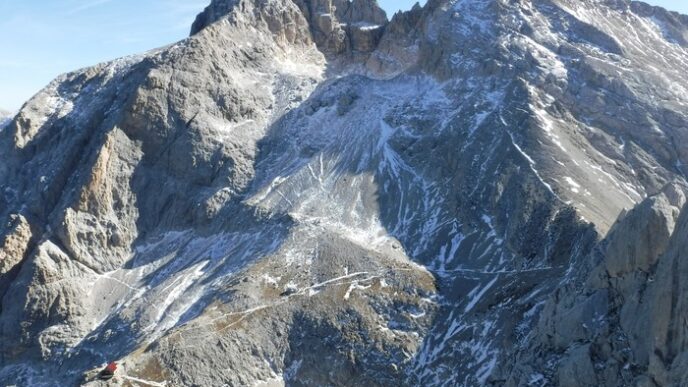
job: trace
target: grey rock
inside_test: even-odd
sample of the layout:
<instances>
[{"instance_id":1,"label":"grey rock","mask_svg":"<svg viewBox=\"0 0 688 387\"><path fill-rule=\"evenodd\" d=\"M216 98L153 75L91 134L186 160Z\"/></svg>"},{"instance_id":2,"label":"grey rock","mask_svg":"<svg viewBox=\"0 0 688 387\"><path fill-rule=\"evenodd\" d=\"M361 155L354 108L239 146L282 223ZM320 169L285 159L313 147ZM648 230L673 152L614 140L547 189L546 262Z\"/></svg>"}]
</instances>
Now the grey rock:
<instances>
[{"instance_id":1,"label":"grey rock","mask_svg":"<svg viewBox=\"0 0 688 387\"><path fill-rule=\"evenodd\" d=\"M684 274L688 212L685 208L688 129L685 37L688 33L686 17L623 0L465 1L434 0L388 19L374 0L214 0L196 19L189 38L165 48L62 75L30 100L0 134L0 383L22 385L100 385L93 379L104 363L117 359L122 367L111 384L372 386L685 385L688 366Z\"/></svg>"},{"instance_id":2,"label":"grey rock","mask_svg":"<svg viewBox=\"0 0 688 387\"><path fill-rule=\"evenodd\" d=\"M531 343L538 346L540 353L551 354L543 357L527 355L516 363L518 368L523 364L539 364L544 373L549 368L558 369L559 383L580 367L589 368L587 363L594 364L594 372L583 372L574 385L585 385L593 380L599 385L645 385L678 386L685 373L673 367L672 361L687 351L681 340L674 341L675 335L681 335L675 330L674 319L687 313L680 304L675 304L672 300L681 299L682 288L674 281L682 275L678 250L683 249L686 221L685 198L677 192L685 192L685 185L671 185L658 195L647 199L622 217L592 255L590 261L599 263L597 267L579 272L583 280L575 279L549 300L540 317L540 323ZM573 348L580 348L581 342L590 347L589 353L571 352ZM566 349L570 351L555 360L555 353Z\"/></svg>"},{"instance_id":3,"label":"grey rock","mask_svg":"<svg viewBox=\"0 0 688 387\"><path fill-rule=\"evenodd\" d=\"M558 381L557 385L569 387L590 387L599 385L595 376L595 372L593 364L590 358L590 349L589 345L584 345L570 350L558 369Z\"/></svg>"}]
</instances>

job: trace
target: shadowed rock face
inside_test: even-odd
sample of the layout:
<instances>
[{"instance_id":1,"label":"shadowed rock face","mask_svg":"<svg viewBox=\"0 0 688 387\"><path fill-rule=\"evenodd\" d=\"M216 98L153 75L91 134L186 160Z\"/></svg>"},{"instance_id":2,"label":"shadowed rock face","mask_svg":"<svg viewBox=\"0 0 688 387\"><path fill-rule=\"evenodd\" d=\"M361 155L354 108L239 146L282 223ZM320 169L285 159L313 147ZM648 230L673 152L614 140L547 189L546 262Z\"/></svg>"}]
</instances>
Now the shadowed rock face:
<instances>
[{"instance_id":1,"label":"shadowed rock face","mask_svg":"<svg viewBox=\"0 0 688 387\"><path fill-rule=\"evenodd\" d=\"M684 275L685 237L688 213L685 209L685 186L669 185L659 194L647 199L629 212L621 216L604 241L600 243L587 260L583 270L577 269L544 305L539 324L531 335L531 340L510 372L507 385L517 385L523 381L524 372L530 372L534 369L542 370L556 385L600 385L679 386L686 383L685 364L686 360L685 331L676 320L683 320L688 313L683 301L687 294L679 279Z\"/></svg>"},{"instance_id":2,"label":"shadowed rock face","mask_svg":"<svg viewBox=\"0 0 688 387\"><path fill-rule=\"evenodd\" d=\"M184 385L428 385L679 386L685 384L686 348L682 254L686 251L685 170L688 129L686 78L688 24L686 17L641 4L618 1L568 1L434 0L388 19L374 1L215 0L196 18L190 38L168 47L60 76L32 99L0 133L0 300L0 383L23 385L91 384L100 364L116 359L121 365L113 384Z\"/></svg>"}]
</instances>

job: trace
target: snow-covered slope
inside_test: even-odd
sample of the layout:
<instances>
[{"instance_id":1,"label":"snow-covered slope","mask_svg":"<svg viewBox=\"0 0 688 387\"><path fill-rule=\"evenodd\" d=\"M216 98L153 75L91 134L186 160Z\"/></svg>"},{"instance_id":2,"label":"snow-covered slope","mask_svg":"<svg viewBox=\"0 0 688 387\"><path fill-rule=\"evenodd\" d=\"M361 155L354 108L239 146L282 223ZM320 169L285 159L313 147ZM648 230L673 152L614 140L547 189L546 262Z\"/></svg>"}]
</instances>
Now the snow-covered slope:
<instances>
[{"instance_id":1,"label":"snow-covered slope","mask_svg":"<svg viewBox=\"0 0 688 387\"><path fill-rule=\"evenodd\" d=\"M426 6L395 15L389 22L373 0L216 0L195 20L191 37L172 46L61 76L30 101L0 135L0 170L2 231L0 249L0 381L22 385L58 385L91 380L101 363L116 359L123 364L115 382L184 385L609 385L651 374L669 380L681 373L668 362L650 361L651 345L638 345L630 372L621 361L605 375L586 335L557 339L567 319L558 312L580 304L579 295L591 293L586 279L624 254L618 236L645 238L615 223L619 214L659 199L670 230L682 204L688 151L687 76L681 69L688 60L688 18L636 2L592 0L430 0ZM634 332L609 302L595 302L590 314L619 334ZM653 273L641 251L622 273ZM628 298L644 291L637 281L613 289ZM687 313L681 306L667 318L674 326ZM686 352L682 342L671 347L673 358ZM682 288L657 289L681 296ZM586 378L570 376L578 368ZM626 353L617 345L609 353Z\"/></svg>"}]
</instances>

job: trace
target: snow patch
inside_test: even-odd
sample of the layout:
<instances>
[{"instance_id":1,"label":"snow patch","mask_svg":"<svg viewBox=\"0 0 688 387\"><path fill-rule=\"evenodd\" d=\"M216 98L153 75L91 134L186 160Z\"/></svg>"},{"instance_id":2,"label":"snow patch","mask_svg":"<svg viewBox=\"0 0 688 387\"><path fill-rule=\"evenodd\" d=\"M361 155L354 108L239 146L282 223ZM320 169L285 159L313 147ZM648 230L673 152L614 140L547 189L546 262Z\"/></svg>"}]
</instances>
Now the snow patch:
<instances>
[{"instance_id":1,"label":"snow patch","mask_svg":"<svg viewBox=\"0 0 688 387\"><path fill-rule=\"evenodd\" d=\"M579 193L580 191L581 185L576 182L573 178L567 176L563 179L569 184L570 188L570 190L574 193Z\"/></svg>"}]
</instances>

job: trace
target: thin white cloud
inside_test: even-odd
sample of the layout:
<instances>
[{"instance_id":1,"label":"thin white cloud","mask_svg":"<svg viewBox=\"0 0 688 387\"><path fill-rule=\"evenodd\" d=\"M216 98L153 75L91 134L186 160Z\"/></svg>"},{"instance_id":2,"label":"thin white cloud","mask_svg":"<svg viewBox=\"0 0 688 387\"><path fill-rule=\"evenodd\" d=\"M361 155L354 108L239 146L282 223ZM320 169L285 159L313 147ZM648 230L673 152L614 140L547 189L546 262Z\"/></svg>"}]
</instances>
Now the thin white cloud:
<instances>
[{"instance_id":1,"label":"thin white cloud","mask_svg":"<svg viewBox=\"0 0 688 387\"><path fill-rule=\"evenodd\" d=\"M190 30L192 24L195 19L196 15L200 13L210 2L210 0L161 0L158 4L165 19L170 21L169 29L173 31L186 30L186 31Z\"/></svg>"},{"instance_id":2,"label":"thin white cloud","mask_svg":"<svg viewBox=\"0 0 688 387\"><path fill-rule=\"evenodd\" d=\"M112 2L114 0L95 0L91 1L88 1L74 7L66 12L67 15L71 15L77 13L102 5Z\"/></svg>"},{"instance_id":3,"label":"thin white cloud","mask_svg":"<svg viewBox=\"0 0 688 387\"><path fill-rule=\"evenodd\" d=\"M211 0L36 0L32 1L0 0L0 37L0 71L0 106L14 110L60 73L125 55L172 43L187 36L194 18Z\"/></svg>"}]
</instances>

